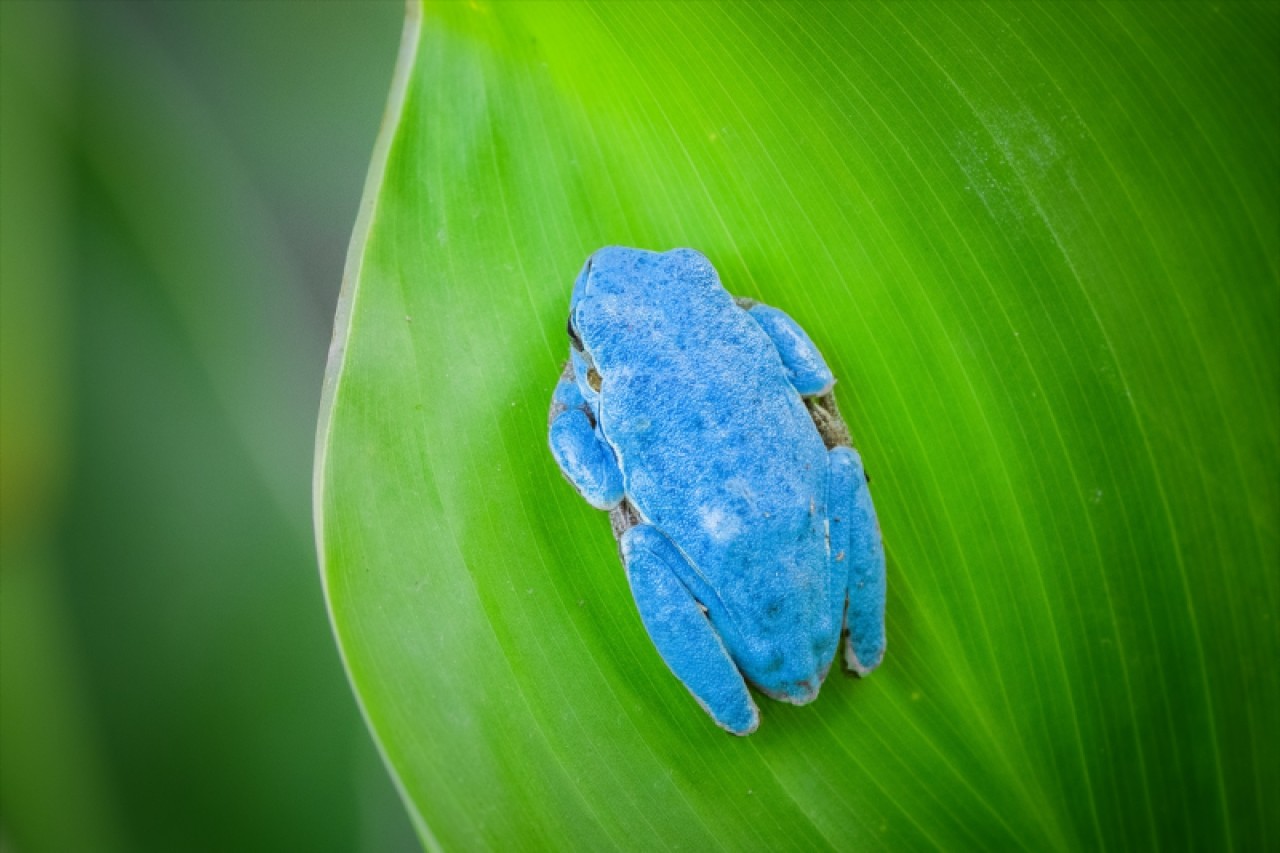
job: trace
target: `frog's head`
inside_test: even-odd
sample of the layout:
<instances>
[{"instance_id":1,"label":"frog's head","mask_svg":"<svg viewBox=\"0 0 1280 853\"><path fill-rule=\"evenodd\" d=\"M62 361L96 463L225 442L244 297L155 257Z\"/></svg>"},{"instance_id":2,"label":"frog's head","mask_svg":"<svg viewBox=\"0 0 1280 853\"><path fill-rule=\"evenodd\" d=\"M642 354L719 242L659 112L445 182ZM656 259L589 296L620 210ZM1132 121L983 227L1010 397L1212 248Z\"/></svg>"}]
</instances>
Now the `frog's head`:
<instances>
[{"instance_id":1,"label":"frog's head","mask_svg":"<svg viewBox=\"0 0 1280 853\"><path fill-rule=\"evenodd\" d=\"M680 323L694 303L721 290L715 270L705 256L693 249L682 248L660 253L646 250L616 246L599 249L588 259L574 284L568 321L568 332L573 348L593 364L614 343L625 343L644 330L661 335L670 323Z\"/></svg>"}]
</instances>

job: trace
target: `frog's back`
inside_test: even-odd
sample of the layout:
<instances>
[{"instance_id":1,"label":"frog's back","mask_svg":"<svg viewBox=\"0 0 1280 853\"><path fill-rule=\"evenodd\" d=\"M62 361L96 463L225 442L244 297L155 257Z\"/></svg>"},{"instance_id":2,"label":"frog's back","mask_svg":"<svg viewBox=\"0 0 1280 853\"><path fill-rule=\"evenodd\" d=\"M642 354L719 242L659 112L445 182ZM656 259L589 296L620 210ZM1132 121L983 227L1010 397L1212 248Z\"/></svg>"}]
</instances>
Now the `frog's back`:
<instances>
[{"instance_id":1,"label":"frog's back","mask_svg":"<svg viewBox=\"0 0 1280 853\"><path fill-rule=\"evenodd\" d=\"M652 283L647 298L628 298L612 318L617 330L595 354L603 378L600 412L602 432L618 454L628 497L647 520L669 537L690 559L729 612L739 616L773 608L781 619L810 606L824 594L826 448L768 336L719 284L683 277L678 270Z\"/></svg>"}]
</instances>

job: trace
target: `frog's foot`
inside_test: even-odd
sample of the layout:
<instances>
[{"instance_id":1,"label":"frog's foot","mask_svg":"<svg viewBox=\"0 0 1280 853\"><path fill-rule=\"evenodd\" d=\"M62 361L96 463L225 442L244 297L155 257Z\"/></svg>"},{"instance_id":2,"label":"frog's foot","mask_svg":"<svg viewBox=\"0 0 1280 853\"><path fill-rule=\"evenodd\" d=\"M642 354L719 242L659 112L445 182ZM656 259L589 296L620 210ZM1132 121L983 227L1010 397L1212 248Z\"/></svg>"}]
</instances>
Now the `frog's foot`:
<instances>
[{"instance_id":1,"label":"frog's foot","mask_svg":"<svg viewBox=\"0 0 1280 853\"><path fill-rule=\"evenodd\" d=\"M652 525L641 523L628 529L622 536L621 548L631 588L643 622L657 649L671 670L689 690L702 708L723 728L736 735L748 735L758 727L759 713L749 694L746 684L700 604L681 581L679 576L693 574L695 570L664 534Z\"/></svg>"},{"instance_id":2,"label":"frog's foot","mask_svg":"<svg viewBox=\"0 0 1280 853\"><path fill-rule=\"evenodd\" d=\"M769 688L753 683L756 688L773 700L799 706L809 704L817 698L822 683L829 665L817 674L804 679L790 682L774 688Z\"/></svg>"},{"instance_id":3,"label":"frog's foot","mask_svg":"<svg viewBox=\"0 0 1280 853\"><path fill-rule=\"evenodd\" d=\"M595 420L574 379L574 374L570 366L565 371L555 389L550 413L549 442L552 453L564 475L590 505L599 509L610 510L619 505L624 493L623 478L614 453L600 434Z\"/></svg>"},{"instance_id":4,"label":"frog's foot","mask_svg":"<svg viewBox=\"0 0 1280 853\"><path fill-rule=\"evenodd\" d=\"M746 309L771 339L781 358L793 387L803 396L816 396L828 393L834 385L835 378L818 350L803 328L783 311L761 303L751 303Z\"/></svg>"},{"instance_id":5,"label":"frog's foot","mask_svg":"<svg viewBox=\"0 0 1280 853\"><path fill-rule=\"evenodd\" d=\"M828 496L829 554L832 581L831 618L838 620L842 615L848 632L844 649L844 660L848 669L860 676L866 676L880 664L885 650L885 557L880 531L860 457L851 447L836 447L829 451Z\"/></svg>"}]
</instances>

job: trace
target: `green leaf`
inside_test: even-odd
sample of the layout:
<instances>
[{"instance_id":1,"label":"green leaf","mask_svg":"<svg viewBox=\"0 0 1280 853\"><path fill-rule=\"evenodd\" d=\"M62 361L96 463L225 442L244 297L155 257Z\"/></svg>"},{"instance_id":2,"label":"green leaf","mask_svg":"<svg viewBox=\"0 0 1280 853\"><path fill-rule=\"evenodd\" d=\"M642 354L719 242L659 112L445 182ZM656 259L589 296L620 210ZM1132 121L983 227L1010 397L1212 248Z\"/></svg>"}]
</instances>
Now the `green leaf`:
<instances>
[{"instance_id":1,"label":"green leaf","mask_svg":"<svg viewBox=\"0 0 1280 853\"><path fill-rule=\"evenodd\" d=\"M316 475L317 526L329 607L352 682L426 843L451 848L1148 848L1261 849L1280 843L1272 797L1280 784L1277 606L1280 602L1280 148L1280 17L1274 4L433 3L411 8L399 70L353 243L326 384ZM829 679L816 703L800 708L763 700L760 732L739 740L717 729L660 661L636 615L605 516L588 508L558 474L544 443L549 395L568 348L563 329L571 281L586 255L604 244L699 248L715 262L729 291L785 308L811 333L840 378L840 403L869 468L889 555L888 658L868 680Z\"/></svg>"}]
</instances>

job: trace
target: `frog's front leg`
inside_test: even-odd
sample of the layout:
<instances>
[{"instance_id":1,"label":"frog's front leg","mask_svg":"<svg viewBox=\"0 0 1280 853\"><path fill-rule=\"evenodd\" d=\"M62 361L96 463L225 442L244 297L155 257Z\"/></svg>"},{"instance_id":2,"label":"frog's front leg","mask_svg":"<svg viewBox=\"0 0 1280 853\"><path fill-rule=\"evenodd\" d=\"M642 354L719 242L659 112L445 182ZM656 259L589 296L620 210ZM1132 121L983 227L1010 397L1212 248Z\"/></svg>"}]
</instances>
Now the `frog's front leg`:
<instances>
[{"instance_id":1,"label":"frog's front leg","mask_svg":"<svg viewBox=\"0 0 1280 853\"><path fill-rule=\"evenodd\" d=\"M757 728L760 717L743 678L699 603L680 578L696 575L695 569L665 535L652 525L641 523L627 530L621 540L622 553L633 595L645 627L664 661L718 725L736 735L748 735Z\"/></svg>"},{"instance_id":2,"label":"frog's front leg","mask_svg":"<svg viewBox=\"0 0 1280 853\"><path fill-rule=\"evenodd\" d=\"M886 644L884 618L886 587L884 550L878 523L860 457L852 448L837 446L828 452L828 503L829 559L832 588L832 624L839 624L842 610L848 634L845 644L845 661L847 668L864 677L877 667L883 658Z\"/></svg>"},{"instance_id":3,"label":"frog's front leg","mask_svg":"<svg viewBox=\"0 0 1280 853\"><path fill-rule=\"evenodd\" d=\"M568 366L558 382L553 397L549 430L549 444L554 457L564 475L590 505L598 509L611 510L621 502L624 493L623 478L613 451L600 434L594 418L576 383L572 366Z\"/></svg>"},{"instance_id":4,"label":"frog's front leg","mask_svg":"<svg viewBox=\"0 0 1280 853\"><path fill-rule=\"evenodd\" d=\"M771 339L781 358L789 378L799 394L806 396L815 396L824 394L831 390L835 381L834 376L818 350L802 327L781 310L761 303L753 303L747 311Z\"/></svg>"}]
</instances>

